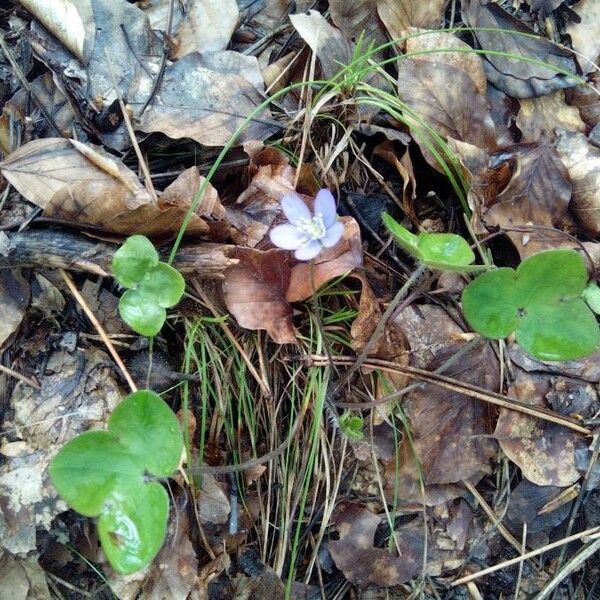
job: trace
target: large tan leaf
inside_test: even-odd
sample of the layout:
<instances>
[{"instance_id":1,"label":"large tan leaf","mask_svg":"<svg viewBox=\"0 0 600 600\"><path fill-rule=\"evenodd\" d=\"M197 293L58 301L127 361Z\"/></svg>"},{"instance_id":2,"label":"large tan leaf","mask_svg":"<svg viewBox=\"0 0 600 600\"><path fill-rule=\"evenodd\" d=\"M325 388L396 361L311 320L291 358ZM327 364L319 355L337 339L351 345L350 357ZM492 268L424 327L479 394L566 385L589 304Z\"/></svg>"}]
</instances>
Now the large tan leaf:
<instances>
[{"instance_id":1,"label":"large tan leaf","mask_svg":"<svg viewBox=\"0 0 600 600\"><path fill-rule=\"evenodd\" d=\"M600 234L600 150L590 144L585 135L580 133L560 132L558 143L556 148L567 169L573 185L573 195L571 205L572 210L588 233L593 236Z\"/></svg>"},{"instance_id":2,"label":"large tan leaf","mask_svg":"<svg viewBox=\"0 0 600 600\"><path fill-rule=\"evenodd\" d=\"M330 0L329 5L332 20L339 29L344 32L345 36L349 39L354 41L363 35L367 47L371 42L377 46L387 42L384 26L377 13L378 0Z\"/></svg>"},{"instance_id":3,"label":"large tan leaf","mask_svg":"<svg viewBox=\"0 0 600 600\"><path fill-rule=\"evenodd\" d=\"M330 79L345 65L349 64L352 56L352 49L347 39L340 30L332 26L320 12L311 9L308 13L290 15L291 22L298 33L316 55L320 61L324 79Z\"/></svg>"},{"instance_id":4,"label":"large tan leaf","mask_svg":"<svg viewBox=\"0 0 600 600\"><path fill-rule=\"evenodd\" d=\"M492 50L500 54L485 54L484 68L489 81L510 96L518 98L527 98L541 96L556 90L574 86L577 82L558 71L566 70L576 75L576 67L572 52L538 36L522 22L503 9L499 4L480 0L462 0L462 18L470 27L479 28L472 32L482 50ZM513 30L519 33L513 34L489 29ZM540 62L548 63L550 66L541 65ZM514 55L510 59L506 54ZM518 35L524 33L529 35Z\"/></svg>"},{"instance_id":5,"label":"large tan leaf","mask_svg":"<svg viewBox=\"0 0 600 600\"><path fill-rule=\"evenodd\" d=\"M441 169L429 148L437 144L425 127L430 127L443 138L453 138L492 151L496 148L495 128L488 107L485 91L485 80L478 57L462 52L408 57L398 63L398 95L416 115L405 112L413 135L429 163L436 168ZM465 44L447 34L437 34L427 41L428 36L412 40L408 49L428 51L434 46L463 48Z\"/></svg>"},{"instance_id":6,"label":"large tan leaf","mask_svg":"<svg viewBox=\"0 0 600 600\"><path fill-rule=\"evenodd\" d=\"M580 17L580 22L570 22L565 30L570 35L573 47L580 54L579 61L584 73L595 70L594 64L597 63L600 52L600 3L596 0L582 0L573 7L574 12Z\"/></svg>"},{"instance_id":7,"label":"large tan leaf","mask_svg":"<svg viewBox=\"0 0 600 600\"><path fill-rule=\"evenodd\" d=\"M44 215L73 222L98 226L112 232L127 235L141 233L159 239L168 239L176 233L190 204L195 185L200 185L200 178L188 170L182 174L183 184L176 180L156 203L132 171L119 160L99 147L70 140L51 138L30 142L13 153L0 166L4 175L22 195L44 209ZM224 214L215 197L215 192L210 186L206 193L207 205L202 204L199 209L217 210L217 216ZM187 231L191 234L202 234L208 232L208 225L195 213ZM189 188L182 194L183 187Z\"/></svg>"},{"instance_id":8,"label":"large tan leaf","mask_svg":"<svg viewBox=\"0 0 600 600\"><path fill-rule=\"evenodd\" d=\"M411 27L426 28L433 28L438 27L442 24L444 12L447 0L379 0L377 3L377 9L379 16L383 22L391 38L396 39L403 37Z\"/></svg>"},{"instance_id":9,"label":"large tan leaf","mask_svg":"<svg viewBox=\"0 0 600 600\"><path fill-rule=\"evenodd\" d=\"M146 132L160 131L172 138L190 138L207 146L224 146L236 130L264 99L262 95L263 82L256 58L229 51L204 54L191 53L167 67L158 93L137 124L137 129ZM264 122L270 118L270 112L266 108L250 122L239 139L239 143L251 139L264 139L275 130L274 125Z\"/></svg>"},{"instance_id":10,"label":"large tan leaf","mask_svg":"<svg viewBox=\"0 0 600 600\"><path fill-rule=\"evenodd\" d=\"M94 16L90 0L19 0L22 5L30 12L81 61L86 62L89 57L89 53L93 43L95 32Z\"/></svg>"},{"instance_id":11,"label":"large tan leaf","mask_svg":"<svg viewBox=\"0 0 600 600\"><path fill-rule=\"evenodd\" d=\"M174 40L176 48L175 57L180 58L192 52L203 53L224 50L227 46L238 21L239 13L236 0L193 0L186 6L186 13L178 29Z\"/></svg>"},{"instance_id":12,"label":"large tan leaf","mask_svg":"<svg viewBox=\"0 0 600 600\"><path fill-rule=\"evenodd\" d=\"M253 249L238 248L235 256L240 262L226 271L222 288L226 305L241 327L253 330L266 330L276 343L294 343L296 339L295 330L292 321L292 308L284 296L289 284L290 271L289 264L289 253L276 249L265 252Z\"/></svg>"}]
</instances>

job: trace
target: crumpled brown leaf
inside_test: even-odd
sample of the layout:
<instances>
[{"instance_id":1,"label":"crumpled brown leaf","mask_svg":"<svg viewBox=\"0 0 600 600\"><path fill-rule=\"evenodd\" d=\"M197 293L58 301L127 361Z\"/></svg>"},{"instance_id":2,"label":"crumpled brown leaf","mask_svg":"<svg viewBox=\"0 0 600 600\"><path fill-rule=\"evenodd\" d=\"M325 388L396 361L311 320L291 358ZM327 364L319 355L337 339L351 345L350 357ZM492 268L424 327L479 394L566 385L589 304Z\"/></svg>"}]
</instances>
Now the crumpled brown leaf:
<instances>
[{"instance_id":1,"label":"crumpled brown leaf","mask_svg":"<svg viewBox=\"0 0 600 600\"><path fill-rule=\"evenodd\" d=\"M240 125L264 100L261 93L264 86L257 59L230 50L203 54L192 52L166 68L159 91L136 125L137 129L146 132L161 132L172 138L190 138L206 146L222 146L226 144ZM270 111L265 109L250 122L238 139L238 143L252 139L265 139L278 128L270 120Z\"/></svg>"},{"instance_id":2,"label":"crumpled brown leaf","mask_svg":"<svg viewBox=\"0 0 600 600\"><path fill-rule=\"evenodd\" d=\"M486 56L483 62L487 78L495 86L514 98L526 98L542 96L557 90L575 86L578 82L556 69L576 74L576 63L570 51L555 44L543 37L539 37L521 21L503 9L499 4L482 0L462 0L462 18L468 26L475 28L485 28L506 29L518 32L514 34L503 32L476 29L472 32ZM517 58L500 55L485 54L485 49L511 54ZM550 66L533 63L529 59L549 63ZM524 36L517 33L526 33L533 37Z\"/></svg>"},{"instance_id":3,"label":"crumpled brown leaf","mask_svg":"<svg viewBox=\"0 0 600 600\"><path fill-rule=\"evenodd\" d=\"M292 320L292 309L285 296L290 277L289 254L285 251L274 249L265 252L253 249L238 247L235 256L240 261L237 265L228 269L222 287L225 302L228 309L236 319L241 327L253 330L266 330L276 344L295 343L296 335Z\"/></svg>"},{"instance_id":4,"label":"crumpled brown leaf","mask_svg":"<svg viewBox=\"0 0 600 600\"><path fill-rule=\"evenodd\" d=\"M382 519L361 505L346 503L339 510L333 521L339 533L339 540L330 542L328 547L334 561L346 578L361 589L371 586L388 587L407 582L419 573L423 558L423 539L418 537L405 536L400 533L397 537L402 555L397 558L384 549L373 547L375 532Z\"/></svg>"},{"instance_id":5,"label":"crumpled brown leaf","mask_svg":"<svg viewBox=\"0 0 600 600\"><path fill-rule=\"evenodd\" d=\"M20 325L24 316L30 300L30 287L28 282L24 278L19 270L5 270L0 270L0 312L3 316L0 320L0 348L1 350L8 339L16 332Z\"/></svg>"},{"instance_id":6,"label":"crumpled brown leaf","mask_svg":"<svg viewBox=\"0 0 600 600\"><path fill-rule=\"evenodd\" d=\"M530 226L534 225L560 229L570 221L567 212L571 196L571 186L569 174L555 149L551 145L543 144L518 144L500 151L490 158L491 167L481 180L476 180L472 193L479 196L479 209L482 221L489 227L499 226L505 228ZM558 232L533 229L525 232L509 231L508 235L514 243L522 258L529 256L544 249L553 248L563 244L571 245L570 241Z\"/></svg>"},{"instance_id":7,"label":"crumpled brown leaf","mask_svg":"<svg viewBox=\"0 0 600 600\"><path fill-rule=\"evenodd\" d=\"M377 5L377 11L389 34L392 39L397 39L401 38L408 33L411 27L428 28L433 28L442 24L444 11L449 0L378 0Z\"/></svg>"},{"instance_id":8,"label":"crumpled brown leaf","mask_svg":"<svg viewBox=\"0 0 600 600\"><path fill-rule=\"evenodd\" d=\"M144 234L159 239L167 239L176 234L188 209L195 190L202 180L195 168L189 169L168 187L156 203L134 173L119 160L98 146L60 138L48 138L30 142L11 154L0 166L4 175L22 195L45 210L43 215L69 221L99 226L111 232L130 235L136 233ZM224 215L214 189L210 185L197 212L193 216L187 231L191 235L206 234L210 228L199 215L215 213L216 218Z\"/></svg>"},{"instance_id":9,"label":"crumpled brown leaf","mask_svg":"<svg viewBox=\"0 0 600 600\"><path fill-rule=\"evenodd\" d=\"M583 437L577 433L553 423L506 409L501 409L494 435L508 458L520 467L524 477L537 485L569 486L581 477L577 467L577 452L586 452L586 445ZM509 390L509 394L522 402L535 406L545 406L543 399L550 390L550 382L547 376L540 377L519 370L515 382Z\"/></svg>"},{"instance_id":10,"label":"crumpled brown leaf","mask_svg":"<svg viewBox=\"0 0 600 600\"><path fill-rule=\"evenodd\" d=\"M46 582L46 573L39 564L35 556L24 558L14 556L7 552L0 552L0 578L3 590L0 594L2 600L44 600L52 598Z\"/></svg>"},{"instance_id":11,"label":"crumpled brown leaf","mask_svg":"<svg viewBox=\"0 0 600 600\"><path fill-rule=\"evenodd\" d=\"M450 34L436 33L432 35L413 38L407 41L407 53L423 50L427 51L437 48L458 48L456 53L448 52L411 56L398 62L398 95L417 115L405 111L413 137L417 142L429 163L441 171L437 160L432 154L428 147L438 145L433 137L424 127L421 120L443 138L453 138L492 151L496 148L495 128L488 107L486 95L486 83L479 57L461 50L469 47Z\"/></svg>"},{"instance_id":12,"label":"crumpled brown leaf","mask_svg":"<svg viewBox=\"0 0 600 600\"><path fill-rule=\"evenodd\" d=\"M588 234L595 237L600 233L600 150L590 144L584 134L564 131L559 133L556 149L567 169L573 186L571 209Z\"/></svg>"}]
</instances>

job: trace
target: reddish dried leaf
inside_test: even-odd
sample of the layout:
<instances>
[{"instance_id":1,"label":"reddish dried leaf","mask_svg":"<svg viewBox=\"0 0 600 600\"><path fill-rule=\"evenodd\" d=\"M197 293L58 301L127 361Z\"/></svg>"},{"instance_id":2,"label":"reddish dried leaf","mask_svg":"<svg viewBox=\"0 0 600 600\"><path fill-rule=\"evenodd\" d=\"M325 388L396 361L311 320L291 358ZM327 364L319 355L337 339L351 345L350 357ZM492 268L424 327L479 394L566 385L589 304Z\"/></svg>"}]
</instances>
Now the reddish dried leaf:
<instances>
[{"instance_id":1,"label":"reddish dried leaf","mask_svg":"<svg viewBox=\"0 0 600 600\"><path fill-rule=\"evenodd\" d=\"M342 239L333 248L325 249L311 262L299 262L291 270L291 276L289 286L286 293L286 297L289 302L301 301L307 299L325 283L330 280L348 274L354 269L362 265L363 258L359 226L352 217L342 217L344 228Z\"/></svg>"},{"instance_id":2,"label":"reddish dried leaf","mask_svg":"<svg viewBox=\"0 0 600 600\"><path fill-rule=\"evenodd\" d=\"M519 466L527 479L537 485L569 486L580 478L576 458L577 452L586 452L585 440L578 434L564 427L520 413L506 409L501 409L494 435L509 459ZM550 384L547 376L540 377L518 370L516 381L509 390L509 394L521 401L534 406L545 406L543 398L549 392Z\"/></svg>"},{"instance_id":3,"label":"reddish dried leaf","mask_svg":"<svg viewBox=\"0 0 600 600\"><path fill-rule=\"evenodd\" d=\"M241 327L253 330L266 330L274 341L281 344L296 342L296 335L292 320L292 309L285 296L290 279L289 254L285 251L276 249L265 252L252 249L238 248L236 254L239 264L227 270L222 287L226 305Z\"/></svg>"},{"instance_id":4,"label":"reddish dried leaf","mask_svg":"<svg viewBox=\"0 0 600 600\"><path fill-rule=\"evenodd\" d=\"M423 538L398 535L398 541L402 555L398 558L381 548L373 547L375 532L382 519L358 504L344 504L335 518L335 524L339 533L339 541L329 542L329 550L336 565L344 574L347 579L362 589L372 586L387 587L401 584L409 581L420 572L423 558Z\"/></svg>"}]
</instances>

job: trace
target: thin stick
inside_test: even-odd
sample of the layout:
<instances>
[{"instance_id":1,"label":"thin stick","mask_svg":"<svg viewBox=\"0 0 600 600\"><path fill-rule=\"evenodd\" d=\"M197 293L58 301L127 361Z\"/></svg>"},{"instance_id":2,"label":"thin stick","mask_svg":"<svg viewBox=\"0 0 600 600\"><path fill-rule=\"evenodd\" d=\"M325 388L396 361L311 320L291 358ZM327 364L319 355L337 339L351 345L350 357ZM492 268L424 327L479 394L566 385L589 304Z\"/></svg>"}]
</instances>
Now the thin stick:
<instances>
[{"instance_id":1,"label":"thin stick","mask_svg":"<svg viewBox=\"0 0 600 600\"><path fill-rule=\"evenodd\" d=\"M0 364L0 371L14 378L19 380L32 387L39 390L42 387L36 381L21 374L5 366Z\"/></svg>"},{"instance_id":2,"label":"thin stick","mask_svg":"<svg viewBox=\"0 0 600 600\"><path fill-rule=\"evenodd\" d=\"M84 299L75 285L69 273L62 269L60 269L61 276L67 285L72 294L100 336L128 384L132 392L137 392L137 387L106 332Z\"/></svg>"},{"instance_id":3,"label":"thin stick","mask_svg":"<svg viewBox=\"0 0 600 600\"><path fill-rule=\"evenodd\" d=\"M592 431L571 419L544 408L532 406L520 401L488 390L419 368L399 365L392 362L374 358L370 358L363 363L364 366L389 372L401 373L409 377L422 380L432 384L482 401L525 414L550 422L561 425L586 436L592 436ZM317 366L330 366L330 361L323 355L308 355L307 359ZM333 357L334 364L353 365L357 359L351 356L338 355ZM361 403L356 403L355 410L361 410Z\"/></svg>"},{"instance_id":4,"label":"thin stick","mask_svg":"<svg viewBox=\"0 0 600 600\"><path fill-rule=\"evenodd\" d=\"M461 578L450 584L454 587L461 585L497 571L534 557L556 548L591 535L595 538L600 535L600 526L595 527L562 539L537 549L508 560L498 564ZM600 537L598 537L597 542L600 542ZM537 600L541 600L538 595Z\"/></svg>"}]
</instances>

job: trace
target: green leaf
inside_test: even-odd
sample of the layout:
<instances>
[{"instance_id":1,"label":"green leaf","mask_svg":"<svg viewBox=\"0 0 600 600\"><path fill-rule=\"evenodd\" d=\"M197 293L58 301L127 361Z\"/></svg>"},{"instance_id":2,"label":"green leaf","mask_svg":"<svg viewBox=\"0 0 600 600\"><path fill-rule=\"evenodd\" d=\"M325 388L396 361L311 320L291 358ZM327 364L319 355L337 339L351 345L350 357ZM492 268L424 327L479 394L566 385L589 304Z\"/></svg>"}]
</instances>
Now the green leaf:
<instances>
[{"instance_id":1,"label":"green leaf","mask_svg":"<svg viewBox=\"0 0 600 600\"><path fill-rule=\"evenodd\" d=\"M50 477L61 496L76 510L87 516L99 516L98 528L103 547L112 566L121 573L130 573L143 567L154 558L164 540L168 513L168 497L163 487L157 482L146 482L148 475L168 477L178 465L183 447L183 437L176 416L161 398L150 390L140 390L124 399L110 417L107 431L89 431L75 438L66 444L53 459L49 468Z\"/></svg>"},{"instance_id":2,"label":"green leaf","mask_svg":"<svg viewBox=\"0 0 600 600\"><path fill-rule=\"evenodd\" d=\"M590 282L583 292L582 297L586 302L593 312L600 315L600 287L594 282Z\"/></svg>"},{"instance_id":3,"label":"green leaf","mask_svg":"<svg viewBox=\"0 0 600 600\"><path fill-rule=\"evenodd\" d=\"M348 411L345 411L339 418L339 423L340 429L344 435L354 441L358 441L362 440L364 436L362 431L363 427L363 418L359 415L355 415Z\"/></svg>"},{"instance_id":4,"label":"green leaf","mask_svg":"<svg viewBox=\"0 0 600 600\"><path fill-rule=\"evenodd\" d=\"M175 414L159 395L150 390L140 390L128 396L127 402L123 402L113 411L108 422L109 430L130 453L135 456L144 469L156 476L167 477L176 469L180 461L183 444L182 432Z\"/></svg>"},{"instance_id":5,"label":"green leaf","mask_svg":"<svg viewBox=\"0 0 600 600\"><path fill-rule=\"evenodd\" d=\"M151 241L143 235L135 235L128 238L125 242L114 254L111 266L112 271L120 285L127 288L133 288L139 283L147 272L158 265L159 261L159 255Z\"/></svg>"},{"instance_id":6,"label":"green leaf","mask_svg":"<svg viewBox=\"0 0 600 600\"><path fill-rule=\"evenodd\" d=\"M382 219L385 225L394 236L396 238L396 242L409 254L418 259L422 258L420 249L419 249L417 236L413 234L400 224L392 217L387 213L383 212L382 215Z\"/></svg>"},{"instance_id":7,"label":"green leaf","mask_svg":"<svg viewBox=\"0 0 600 600\"><path fill-rule=\"evenodd\" d=\"M522 348L534 356L543 360L573 360L593 353L600 343L600 330L594 316L581 297L588 281L585 263L580 255L572 250L553 250L539 253L523 261L516 270L505 268L498 269L479 276L466 287L462 295L463 312L468 322L477 331L488 338L503 338L515 331L517 341Z\"/></svg>"},{"instance_id":8,"label":"green leaf","mask_svg":"<svg viewBox=\"0 0 600 600\"><path fill-rule=\"evenodd\" d=\"M169 503L167 493L158 482L124 488L106 498L105 509L98 522L98 531L103 550L114 569L123 574L130 574L143 568L155 557L164 541L167 523Z\"/></svg>"},{"instance_id":9,"label":"green leaf","mask_svg":"<svg viewBox=\"0 0 600 600\"><path fill-rule=\"evenodd\" d=\"M121 317L134 331L143 336L152 337L159 333L166 319L166 310L157 304L154 297L146 294L141 290L127 290L120 299L119 304L119 313Z\"/></svg>"},{"instance_id":10,"label":"green leaf","mask_svg":"<svg viewBox=\"0 0 600 600\"><path fill-rule=\"evenodd\" d=\"M105 498L117 488L143 482L143 471L137 458L116 442L115 436L106 431L89 431L74 438L61 448L50 464L49 473L52 481L59 493L68 504L83 515L92 517L100 514Z\"/></svg>"},{"instance_id":11,"label":"green leaf","mask_svg":"<svg viewBox=\"0 0 600 600\"><path fill-rule=\"evenodd\" d=\"M185 281L182 275L175 269L166 263L160 262L152 269L146 273L140 284L140 290L148 297L153 299L157 305L163 308L168 308L177 304L182 298L185 288Z\"/></svg>"}]
</instances>

